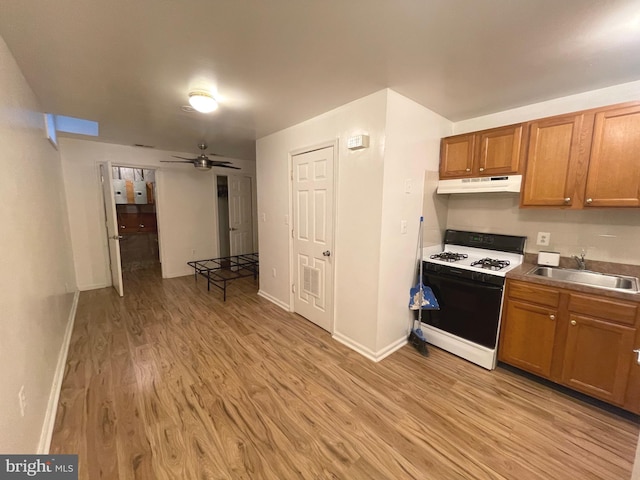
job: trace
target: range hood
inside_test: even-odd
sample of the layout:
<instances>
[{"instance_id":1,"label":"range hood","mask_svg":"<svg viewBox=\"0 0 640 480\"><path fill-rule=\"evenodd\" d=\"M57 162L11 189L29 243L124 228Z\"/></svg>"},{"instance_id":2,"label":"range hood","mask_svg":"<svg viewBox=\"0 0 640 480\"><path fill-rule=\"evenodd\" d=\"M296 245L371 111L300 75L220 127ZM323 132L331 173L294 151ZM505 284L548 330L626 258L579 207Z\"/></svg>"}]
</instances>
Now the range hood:
<instances>
[{"instance_id":1,"label":"range hood","mask_svg":"<svg viewBox=\"0 0 640 480\"><path fill-rule=\"evenodd\" d=\"M510 175L506 176L482 177L442 180L438 181L437 194L466 193L508 192L520 192L522 180L522 175Z\"/></svg>"}]
</instances>

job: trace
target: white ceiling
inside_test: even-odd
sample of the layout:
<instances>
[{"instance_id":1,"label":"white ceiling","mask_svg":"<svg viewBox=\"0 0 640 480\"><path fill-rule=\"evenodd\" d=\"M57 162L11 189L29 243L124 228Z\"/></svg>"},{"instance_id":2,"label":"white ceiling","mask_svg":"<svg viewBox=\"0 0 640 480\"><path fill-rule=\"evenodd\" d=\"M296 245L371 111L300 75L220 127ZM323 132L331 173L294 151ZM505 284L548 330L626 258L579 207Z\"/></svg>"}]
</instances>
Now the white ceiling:
<instances>
[{"instance_id":1,"label":"white ceiling","mask_svg":"<svg viewBox=\"0 0 640 480\"><path fill-rule=\"evenodd\" d=\"M102 141L126 144L145 144L168 150L197 152L196 144L204 139L213 152L244 159L255 159L254 140L381 89L387 86L454 121L593 89L640 79L640 0L102 0L0 0L0 32L46 111L99 121ZM185 113L179 108L187 103L187 92L193 87L211 87L219 94L220 108L214 114Z\"/></svg>"}]
</instances>

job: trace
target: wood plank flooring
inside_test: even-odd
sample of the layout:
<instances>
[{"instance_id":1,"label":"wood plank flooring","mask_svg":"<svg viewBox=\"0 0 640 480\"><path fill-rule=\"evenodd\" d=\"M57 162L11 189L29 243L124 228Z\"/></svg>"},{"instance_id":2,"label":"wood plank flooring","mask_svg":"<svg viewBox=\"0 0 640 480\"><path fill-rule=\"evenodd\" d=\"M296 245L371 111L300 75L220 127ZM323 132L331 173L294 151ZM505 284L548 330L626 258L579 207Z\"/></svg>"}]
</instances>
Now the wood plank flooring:
<instances>
[{"instance_id":1,"label":"wood plank flooring","mask_svg":"<svg viewBox=\"0 0 640 480\"><path fill-rule=\"evenodd\" d=\"M161 280L157 271L136 271L125 278L126 297L118 298L110 288L81 293L51 449L52 453L79 453L80 479L384 479L546 479L630 479L639 429L637 419L601 409L503 368L490 372L433 347L429 357L422 357L409 345L377 364L344 347L319 328L257 296L252 278L231 283L226 304L218 291L206 292L206 283L189 277Z\"/></svg>"}]
</instances>

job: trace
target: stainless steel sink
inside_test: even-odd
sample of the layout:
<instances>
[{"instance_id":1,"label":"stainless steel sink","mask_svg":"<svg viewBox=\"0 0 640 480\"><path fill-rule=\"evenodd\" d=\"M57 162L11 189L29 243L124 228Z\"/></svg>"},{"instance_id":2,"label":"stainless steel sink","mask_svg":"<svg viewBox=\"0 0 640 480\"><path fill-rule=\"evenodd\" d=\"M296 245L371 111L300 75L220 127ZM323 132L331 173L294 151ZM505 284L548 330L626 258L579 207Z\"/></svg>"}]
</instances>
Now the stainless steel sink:
<instances>
[{"instance_id":1,"label":"stainless steel sink","mask_svg":"<svg viewBox=\"0 0 640 480\"><path fill-rule=\"evenodd\" d=\"M578 270L561 268L541 267L536 267L527 274L532 275L539 276L561 281L586 285L601 288L632 293L638 293L640 283L638 278L626 276L606 274L584 270Z\"/></svg>"}]
</instances>

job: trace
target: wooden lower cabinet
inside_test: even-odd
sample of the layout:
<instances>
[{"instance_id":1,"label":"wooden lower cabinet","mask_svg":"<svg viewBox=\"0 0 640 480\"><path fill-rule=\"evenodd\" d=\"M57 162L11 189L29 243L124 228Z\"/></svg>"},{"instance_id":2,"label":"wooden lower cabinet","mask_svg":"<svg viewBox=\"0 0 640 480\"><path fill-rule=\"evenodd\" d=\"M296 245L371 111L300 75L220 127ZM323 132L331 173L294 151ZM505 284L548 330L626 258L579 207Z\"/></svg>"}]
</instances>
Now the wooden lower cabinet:
<instances>
[{"instance_id":1,"label":"wooden lower cabinet","mask_svg":"<svg viewBox=\"0 0 640 480\"><path fill-rule=\"evenodd\" d=\"M499 348L499 360L573 389L640 414L640 398L630 379L638 376L635 352L638 320L638 304L591 294L578 293L563 288L543 287L515 280L508 280L502 318ZM556 309L548 299L553 297L550 292L556 292L558 301ZM547 296L541 297L539 290Z\"/></svg>"},{"instance_id":2,"label":"wooden lower cabinet","mask_svg":"<svg viewBox=\"0 0 640 480\"><path fill-rule=\"evenodd\" d=\"M544 306L527 303L515 300L507 302L504 317L510 319L504 322L501 334L501 340L499 352L500 360L546 378L550 378L555 337L557 312Z\"/></svg>"},{"instance_id":3,"label":"wooden lower cabinet","mask_svg":"<svg viewBox=\"0 0 640 480\"><path fill-rule=\"evenodd\" d=\"M601 319L570 313L562 374L562 383L572 388L621 406L624 402L628 376L633 358L633 346L635 334L635 328L620 325Z\"/></svg>"}]
</instances>

